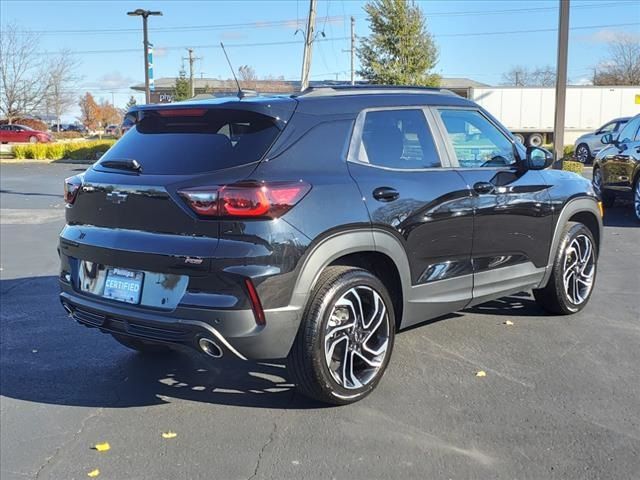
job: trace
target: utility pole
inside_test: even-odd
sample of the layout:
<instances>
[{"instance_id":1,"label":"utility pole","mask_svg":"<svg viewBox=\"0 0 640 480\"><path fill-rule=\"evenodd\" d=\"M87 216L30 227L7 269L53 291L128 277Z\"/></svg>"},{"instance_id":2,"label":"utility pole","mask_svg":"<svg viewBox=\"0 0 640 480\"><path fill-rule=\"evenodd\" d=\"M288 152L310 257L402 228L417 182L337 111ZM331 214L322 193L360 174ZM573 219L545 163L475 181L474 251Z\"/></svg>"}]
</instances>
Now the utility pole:
<instances>
[{"instance_id":1,"label":"utility pole","mask_svg":"<svg viewBox=\"0 0 640 480\"><path fill-rule=\"evenodd\" d=\"M564 156L564 137L566 98L567 75L568 47L570 0L559 0L559 16L558 39L556 91L555 119L554 126L554 156L556 163ZM562 168L561 164L556 164L555 168Z\"/></svg>"},{"instance_id":2,"label":"utility pole","mask_svg":"<svg viewBox=\"0 0 640 480\"><path fill-rule=\"evenodd\" d=\"M315 35L315 29L316 7L317 0L310 0L308 22L306 32L301 79L301 92L308 88L309 84L310 71L312 56L312 45Z\"/></svg>"},{"instance_id":3,"label":"utility pole","mask_svg":"<svg viewBox=\"0 0 640 480\"><path fill-rule=\"evenodd\" d=\"M190 85L191 97L192 99L195 95L194 70L194 64L195 60L201 60L201 57L193 57L193 48L187 48L189 54L188 58L182 58L183 62L185 60L189 60L189 75Z\"/></svg>"},{"instance_id":4,"label":"utility pole","mask_svg":"<svg viewBox=\"0 0 640 480\"><path fill-rule=\"evenodd\" d=\"M355 39L356 41L355 32L355 19L352 15L350 20L351 26L351 85L355 85Z\"/></svg>"},{"instance_id":5,"label":"utility pole","mask_svg":"<svg viewBox=\"0 0 640 480\"><path fill-rule=\"evenodd\" d=\"M351 85L355 85L355 42L356 38L355 33L355 19L352 15L350 19L351 27L351 44L349 50L342 50L342 52L350 52L351 70L351 74L350 81Z\"/></svg>"},{"instance_id":6,"label":"utility pole","mask_svg":"<svg viewBox=\"0 0 640 480\"><path fill-rule=\"evenodd\" d=\"M147 20L149 16L161 16L163 15L161 11L153 11L141 9L138 9L134 11L127 12L127 15L132 16L141 16L143 20L143 41L145 78L145 103L149 104L150 102L149 70L149 46L148 37Z\"/></svg>"}]
</instances>

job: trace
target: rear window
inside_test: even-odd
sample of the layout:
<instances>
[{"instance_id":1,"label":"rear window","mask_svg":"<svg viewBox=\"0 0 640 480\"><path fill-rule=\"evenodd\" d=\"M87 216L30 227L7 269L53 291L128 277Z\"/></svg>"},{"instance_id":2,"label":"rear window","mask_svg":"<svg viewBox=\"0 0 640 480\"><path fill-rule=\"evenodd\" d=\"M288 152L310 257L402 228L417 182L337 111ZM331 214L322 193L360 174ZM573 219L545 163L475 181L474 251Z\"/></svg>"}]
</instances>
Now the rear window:
<instances>
[{"instance_id":1,"label":"rear window","mask_svg":"<svg viewBox=\"0 0 640 480\"><path fill-rule=\"evenodd\" d=\"M175 175L202 173L251 163L260 160L278 135L279 130L272 118L255 112L224 109L197 109L181 110L143 111L140 119L100 160L135 160L141 165L143 174Z\"/></svg>"}]
</instances>

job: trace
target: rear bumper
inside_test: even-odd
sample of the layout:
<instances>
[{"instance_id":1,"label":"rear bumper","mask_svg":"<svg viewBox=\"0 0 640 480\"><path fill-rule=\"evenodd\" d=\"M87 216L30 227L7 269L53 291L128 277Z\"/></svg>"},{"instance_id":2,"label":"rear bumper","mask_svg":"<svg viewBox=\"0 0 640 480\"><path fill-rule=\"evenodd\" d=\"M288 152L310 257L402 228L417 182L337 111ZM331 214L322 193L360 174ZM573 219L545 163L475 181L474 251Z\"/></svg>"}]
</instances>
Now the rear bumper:
<instances>
[{"instance_id":1,"label":"rear bumper","mask_svg":"<svg viewBox=\"0 0 640 480\"><path fill-rule=\"evenodd\" d=\"M214 342L223 350L224 354L232 354L241 359L279 359L287 356L295 338L300 320L300 310L293 307L287 307L265 310L266 323L263 327L256 324L254 315L251 309L233 310L183 307L179 306L170 312L128 305L78 293L70 285L60 280L60 300L73 319L84 326L96 328L105 333L114 333L144 340L186 346L202 352L198 343L200 339L207 338Z\"/></svg>"}]
</instances>

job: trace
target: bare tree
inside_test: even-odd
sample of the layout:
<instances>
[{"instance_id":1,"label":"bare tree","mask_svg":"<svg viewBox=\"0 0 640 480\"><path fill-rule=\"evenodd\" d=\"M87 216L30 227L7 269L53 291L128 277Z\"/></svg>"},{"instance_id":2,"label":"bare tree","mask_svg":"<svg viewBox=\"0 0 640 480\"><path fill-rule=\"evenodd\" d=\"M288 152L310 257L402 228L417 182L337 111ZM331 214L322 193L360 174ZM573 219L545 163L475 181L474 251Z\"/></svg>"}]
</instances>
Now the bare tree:
<instances>
[{"instance_id":1,"label":"bare tree","mask_svg":"<svg viewBox=\"0 0 640 480\"><path fill-rule=\"evenodd\" d=\"M50 62L47 71L47 89L45 93L47 109L55 115L58 128L60 124L60 119L74 104L76 100L74 93L74 88L78 80L75 71L79 63L68 50L64 50L55 59Z\"/></svg>"},{"instance_id":2,"label":"bare tree","mask_svg":"<svg viewBox=\"0 0 640 480\"><path fill-rule=\"evenodd\" d=\"M47 87L46 76L44 72L44 63L39 53L39 37L27 31L20 30L14 25L6 25L0 35L0 112L10 123L19 116L33 114L43 103Z\"/></svg>"},{"instance_id":3,"label":"bare tree","mask_svg":"<svg viewBox=\"0 0 640 480\"><path fill-rule=\"evenodd\" d=\"M248 82L255 82L258 78L254 68L248 65L241 65L238 69L240 80Z\"/></svg>"},{"instance_id":4,"label":"bare tree","mask_svg":"<svg viewBox=\"0 0 640 480\"><path fill-rule=\"evenodd\" d=\"M532 87L551 87L555 86L556 74L555 69L550 66L536 67L535 69L531 70L523 66L515 66L502 75L503 85L512 86L523 87L527 86Z\"/></svg>"},{"instance_id":5,"label":"bare tree","mask_svg":"<svg viewBox=\"0 0 640 480\"><path fill-rule=\"evenodd\" d=\"M514 66L507 72L503 73L502 78L503 85L510 86L517 86L515 87L528 86L530 83L530 79L531 73L526 67L522 66Z\"/></svg>"},{"instance_id":6,"label":"bare tree","mask_svg":"<svg viewBox=\"0 0 640 480\"><path fill-rule=\"evenodd\" d=\"M551 66L545 66L543 67L536 67L531 73L530 78L530 82L531 86L548 87L554 87L556 83L556 70Z\"/></svg>"},{"instance_id":7,"label":"bare tree","mask_svg":"<svg viewBox=\"0 0 640 480\"><path fill-rule=\"evenodd\" d=\"M595 67L594 80L594 85L631 85L635 86L640 84L640 39L636 36L628 34L620 34L617 38L609 42L608 57L605 61L601 62L600 66Z\"/></svg>"}]
</instances>

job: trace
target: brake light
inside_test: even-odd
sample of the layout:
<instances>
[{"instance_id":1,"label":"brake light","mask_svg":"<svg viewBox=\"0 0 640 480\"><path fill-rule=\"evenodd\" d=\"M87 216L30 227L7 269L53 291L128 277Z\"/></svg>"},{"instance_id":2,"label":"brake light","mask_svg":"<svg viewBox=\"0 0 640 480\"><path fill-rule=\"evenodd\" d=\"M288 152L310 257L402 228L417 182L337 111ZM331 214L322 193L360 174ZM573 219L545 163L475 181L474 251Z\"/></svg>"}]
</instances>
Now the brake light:
<instances>
[{"instance_id":1,"label":"brake light","mask_svg":"<svg viewBox=\"0 0 640 480\"><path fill-rule=\"evenodd\" d=\"M273 182L261 184L251 183L230 185L215 187L201 187L182 190L178 192L198 215L213 217L257 218L261 217L274 218L281 216L293 207L308 193L311 188L309 184L302 182Z\"/></svg>"},{"instance_id":2,"label":"brake light","mask_svg":"<svg viewBox=\"0 0 640 480\"><path fill-rule=\"evenodd\" d=\"M163 109L157 110L158 114L163 117L200 117L205 115L207 109L186 108L182 109Z\"/></svg>"},{"instance_id":3,"label":"brake light","mask_svg":"<svg viewBox=\"0 0 640 480\"><path fill-rule=\"evenodd\" d=\"M77 175L65 179L64 184L64 199L67 204L73 204L77 196L79 190L82 185L81 179Z\"/></svg>"}]
</instances>

